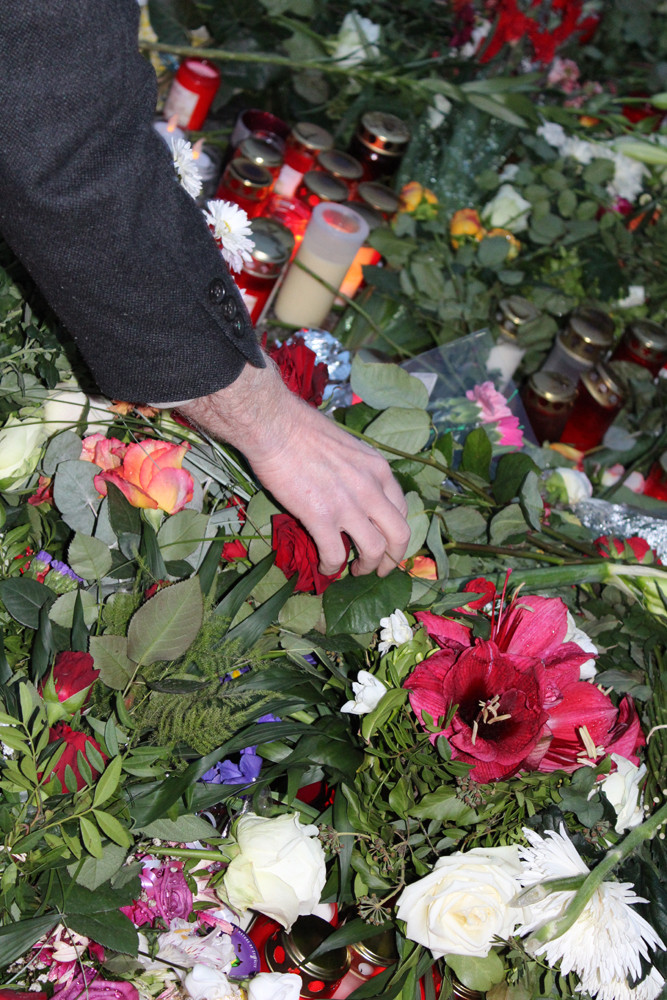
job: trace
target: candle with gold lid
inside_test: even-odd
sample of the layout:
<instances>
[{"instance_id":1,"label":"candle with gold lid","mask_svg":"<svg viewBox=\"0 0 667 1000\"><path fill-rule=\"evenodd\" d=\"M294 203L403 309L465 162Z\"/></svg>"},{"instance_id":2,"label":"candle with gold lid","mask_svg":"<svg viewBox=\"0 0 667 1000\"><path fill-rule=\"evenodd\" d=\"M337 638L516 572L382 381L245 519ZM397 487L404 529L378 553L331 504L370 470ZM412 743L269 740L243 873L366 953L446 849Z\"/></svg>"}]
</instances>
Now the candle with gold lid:
<instances>
[{"instance_id":1,"label":"candle with gold lid","mask_svg":"<svg viewBox=\"0 0 667 1000\"><path fill-rule=\"evenodd\" d=\"M280 149L266 138L250 135L243 140L234 151L233 158L244 158L267 169L275 180L283 163L283 156Z\"/></svg>"},{"instance_id":2,"label":"candle with gold lid","mask_svg":"<svg viewBox=\"0 0 667 1000\"><path fill-rule=\"evenodd\" d=\"M243 208L250 218L259 215L271 192L273 180L271 173L265 167L244 158L235 158L229 162L223 173L216 196L219 199L231 201Z\"/></svg>"},{"instance_id":3,"label":"candle with gold lid","mask_svg":"<svg viewBox=\"0 0 667 1000\"><path fill-rule=\"evenodd\" d=\"M529 421L539 444L548 441L552 442L559 441L575 402L577 388L570 378L558 372L540 371L529 376L521 394Z\"/></svg>"},{"instance_id":4,"label":"candle with gold lid","mask_svg":"<svg viewBox=\"0 0 667 1000\"><path fill-rule=\"evenodd\" d=\"M610 359L614 361L627 361L647 368L655 378L661 369L667 362L667 329L654 322L647 320L636 320L626 326L621 339Z\"/></svg>"},{"instance_id":5,"label":"candle with gold lid","mask_svg":"<svg viewBox=\"0 0 667 1000\"><path fill-rule=\"evenodd\" d=\"M350 145L350 151L361 163L365 180L373 181L383 177L390 177L396 172L411 136L410 130L405 122L395 115L382 111L368 111L362 115L356 132Z\"/></svg>"},{"instance_id":6,"label":"candle with gold lid","mask_svg":"<svg viewBox=\"0 0 667 1000\"><path fill-rule=\"evenodd\" d=\"M373 182L364 181L358 185L356 199L381 214L387 222L395 215L399 208L400 198L392 189L384 185Z\"/></svg>"},{"instance_id":7,"label":"candle with gold lid","mask_svg":"<svg viewBox=\"0 0 667 1000\"><path fill-rule=\"evenodd\" d=\"M328 174L321 171L311 170L305 174L296 192L296 198L303 202L312 209L321 202L332 202L341 203L347 200L348 194L346 185L341 181Z\"/></svg>"},{"instance_id":8,"label":"candle with gold lid","mask_svg":"<svg viewBox=\"0 0 667 1000\"><path fill-rule=\"evenodd\" d=\"M318 154L315 169L323 171L341 181L346 185L348 192L347 198L353 197L357 186L363 175L363 168L357 159L348 153L337 149L324 150Z\"/></svg>"},{"instance_id":9,"label":"candle with gold lid","mask_svg":"<svg viewBox=\"0 0 667 1000\"><path fill-rule=\"evenodd\" d=\"M284 162L275 185L275 190L277 194L289 197L293 196L304 174L315 167L317 154L333 147L333 137L327 130L313 123L307 122L298 122L293 127L286 142L284 154Z\"/></svg>"},{"instance_id":10,"label":"candle with gold lid","mask_svg":"<svg viewBox=\"0 0 667 1000\"><path fill-rule=\"evenodd\" d=\"M596 363L604 357L613 344L614 323L611 317L602 311L591 307L583 307L571 313L567 326L558 334L553 348L543 366L544 370L559 371L569 377L576 383L581 374L593 368Z\"/></svg>"},{"instance_id":11,"label":"candle with gold lid","mask_svg":"<svg viewBox=\"0 0 667 1000\"><path fill-rule=\"evenodd\" d=\"M264 947L264 959L269 972L294 973L302 977L301 998L332 998L350 965L347 947L333 948L313 959L309 956L334 932L334 927L320 917L311 915L298 917L289 932L281 927L268 938Z\"/></svg>"},{"instance_id":12,"label":"candle with gold lid","mask_svg":"<svg viewBox=\"0 0 667 1000\"><path fill-rule=\"evenodd\" d=\"M254 246L250 252L251 259L243 263L242 270L234 278L253 323L258 322L280 275L291 255L295 239L282 224L273 219L255 218L249 223Z\"/></svg>"},{"instance_id":13,"label":"candle with gold lid","mask_svg":"<svg viewBox=\"0 0 667 1000\"><path fill-rule=\"evenodd\" d=\"M394 925L371 937L347 946L350 957L350 967L333 996L333 1000L342 1000L364 983L378 975L386 969L396 964L398 957Z\"/></svg>"},{"instance_id":14,"label":"candle with gold lid","mask_svg":"<svg viewBox=\"0 0 667 1000\"><path fill-rule=\"evenodd\" d=\"M561 437L561 442L572 445L582 451L586 451L600 444L607 430L624 405L627 394L627 387L624 381L609 364L599 363L596 367L582 375L580 379L577 398Z\"/></svg>"}]
</instances>

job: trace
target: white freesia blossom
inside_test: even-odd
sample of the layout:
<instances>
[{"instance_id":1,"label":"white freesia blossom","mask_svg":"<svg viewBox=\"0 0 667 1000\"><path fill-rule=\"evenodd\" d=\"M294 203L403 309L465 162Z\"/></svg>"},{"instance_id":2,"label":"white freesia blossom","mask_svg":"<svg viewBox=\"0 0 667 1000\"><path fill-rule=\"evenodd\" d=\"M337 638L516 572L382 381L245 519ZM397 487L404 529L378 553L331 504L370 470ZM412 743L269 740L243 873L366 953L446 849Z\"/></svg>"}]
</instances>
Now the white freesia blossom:
<instances>
[{"instance_id":1,"label":"white freesia blossom","mask_svg":"<svg viewBox=\"0 0 667 1000\"><path fill-rule=\"evenodd\" d=\"M248 1000L299 1000L302 986L302 980L300 976L292 973L265 973L261 972L252 978L248 985Z\"/></svg>"},{"instance_id":2,"label":"white freesia blossom","mask_svg":"<svg viewBox=\"0 0 667 1000\"><path fill-rule=\"evenodd\" d=\"M641 973L641 958L650 959L649 948L663 948L664 944L654 929L635 909L636 904L647 901L636 895L630 883L603 882L596 890L573 925L560 936L544 943L531 939L526 942L527 950L535 956L544 955L550 967L559 963L563 976L575 971L580 980L580 989L598 1000L619 1000L618 983L627 986L628 978L636 979ZM527 887L539 885L546 880L582 874L587 875L589 871L561 825L560 832L547 831L544 838L528 828L522 831L531 846L520 849L522 864L521 882ZM574 891L552 892L530 905L528 917L518 931L521 936L529 934L548 922L560 918L574 896Z\"/></svg>"},{"instance_id":3,"label":"white freesia blossom","mask_svg":"<svg viewBox=\"0 0 667 1000\"><path fill-rule=\"evenodd\" d=\"M302 825L297 814L284 814L271 819L248 813L238 820L236 835L239 851L227 868L224 877L225 896L229 905L243 912L249 909L254 909L272 918L289 929L299 915L309 915L318 903L326 880L324 851L317 838L318 830L314 825Z\"/></svg>"},{"instance_id":4,"label":"white freesia blossom","mask_svg":"<svg viewBox=\"0 0 667 1000\"><path fill-rule=\"evenodd\" d=\"M0 431L0 490L8 490L21 487L36 468L41 455L41 450L47 435L40 413L22 420L11 416Z\"/></svg>"},{"instance_id":5,"label":"white freesia blossom","mask_svg":"<svg viewBox=\"0 0 667 1000\"><path fill-rule=\"evenodd\" d=\"M567 630L562 642L572 642L578 645L583 651L598 655L598 649L588 635L576 625L574 618L568 610L567 613ZM580 666L580 680L590 680L596 675L596 664L594 658L590 658Z\"/></svg>"},{"instance_id":6,"label":"white freesia blossom","mask_svg":"<svg viewBox=\"0 0 667 1000\"><path fill-rule=\"evenodd\" d=\"M475 848L465 853L459 852L440 859L431 873L404 889L398 901L397 915L406 922L406 934L409 939L429 948L436 958L449 954L483 957L487 956L496 938L507 939L524 919L523 909L511 904L519 889L518 876L520 872L518 846L491 848Z\"/></svg>"},{"instance_id":7,"label":"white freesia blossom","mask_svg":"<svg viewBox=\"0 0 667 1000\"><path fill-rule=\"evenodd\" d=\"M640 824L644 818L644 813L641 800L640 789L647 771L646 765L636 766L630 761L618 754L612 753L611 757L616 765L616 771L606 776L597 787L603 791L616 813L617 817L615 827L615 831L620 834Z\"/></svg>"},{"instance_id":8,"label":"white freesia blossom","mask_svg":"<svg viewBox=\"0 0 667 1000\"><path fill-rule=\"evenodd\" d=\"M380 619L381 632L378 647L379 652L383 655L387 653L392 646L399 646L411 640L413 636L412 629L404 613L399 609L397 609L387 617Z\"/></svg>"},{"instance_id":9,"label":"white freesia blossom","mask_svg":"<svg viewBox=\"0 0 667 1000\"><path fill-rule=\"evenodd\" d=\"M186 996L192 1000L242 1000L243 994L237 986L229 982L225 974L206 965L196 964L188 974L184 977L183 984Z\"/></svg>"},{"instance_id":10,"label":"white freesia blossom","mask_svg":"<svg viewBox=\"0 0 667 1000\"><path fill-rule=\"evenodd\" d=\"M77 384L64 382L58 384L55 389L49 392L43 404L43 411L46 435L50 436L67 429L75 429L85 414L85 434L104 433L109 425L113 422L114 414L109 411L103 400L91 398L80 391Z\"/></svg>"},{"instance_id":11,"label":"white freesia blossom","mask_svg":"<svg viewBox=\"0 0 667 1000\"><path fill-rule=\"evenodd\" d=\"M255 242L250 238L252 234L248 217L245 211L235 204L222 200L212 200L207 203L208 211L204 213L207 222L212 227L215 238L220 241L222 256L228 264L231 270L238 272L242 270L243 262L251 261L251 251Z\"/></svg>"},{"instance_id":12,"label":"white freesia blossom","mask_svg":"<svg viewBox=\"0 0 667 1000\"><path fill-rule=\"evenodd\" d=\"M509 183L504 183L500 187L493 198L482 208L481 217L485 225L491 228L506 228L515 233L527 229L531 207L531 203L522 197L516 189Z\"/></svg>"},{"instance_id":13,"label":"white freesia blossom","mask_svg":"<svg viewBox=\"0 0 667 1000\"><path fill-rule=\"evenodd\" d=\"M355 12L351 11L346 14L342 23L333 57L338 66L353 67L367 61L377 59L379 52L378 43L380 39L380 26Z\"/></svg>"},{"instance_id":14,"label":"white freesia blossom","mask_svg":"<svg viewBox=\"0 0 667 1000\"><path fill-rule=\"evenodd\" d=\"M194 199L201 193L202 183L200 172L194 157L191 143L185 139L172 137L171 144L174 166L181 184Z\"/></svg>"},{"instance_id":15,"label":"white freesia blossom","mask_svg":"<svg viewBox=\"0 0 667 1000\"><path fill-rule=\"evenodd\" d=\"M359 715L366 714L374 710L387 690L383 682L367 671L359 670L357 677L357 681L352 683L354 699L346 702L340 710L344 713Z\"/></svg>"},{"instance_id":16,"label":"white freesia blossom","mask_svg":"<svg viewBox=\"0 0 667 1000\"><path fill-rule=\"evenodd\" d=\"M644 286L640 285L629 285L627 296L617 302L617 308L628 309L643 306L646 301L646 295Z\"/></svg>"}]
</instances>

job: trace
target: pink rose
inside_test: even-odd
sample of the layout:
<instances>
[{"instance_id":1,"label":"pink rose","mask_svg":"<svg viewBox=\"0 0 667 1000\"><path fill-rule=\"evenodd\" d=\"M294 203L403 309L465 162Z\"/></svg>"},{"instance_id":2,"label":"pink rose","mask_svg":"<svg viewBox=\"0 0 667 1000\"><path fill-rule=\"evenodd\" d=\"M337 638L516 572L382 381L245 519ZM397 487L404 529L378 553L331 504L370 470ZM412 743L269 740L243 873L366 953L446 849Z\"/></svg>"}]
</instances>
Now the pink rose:
<instances>
[{"instance_id":1,"label":"pink rose","mask_svg":"<svg viewBox=\"0 0 667 1000\"><path fill-rule=\"evenodd\" d=\"M511 417L512 415L503 394L496 390L492 381L485 381L466 392L466 398L477 403L481 411L480 418L483 423L494 423L505 417Z\"/></svg>"}]
</instances>

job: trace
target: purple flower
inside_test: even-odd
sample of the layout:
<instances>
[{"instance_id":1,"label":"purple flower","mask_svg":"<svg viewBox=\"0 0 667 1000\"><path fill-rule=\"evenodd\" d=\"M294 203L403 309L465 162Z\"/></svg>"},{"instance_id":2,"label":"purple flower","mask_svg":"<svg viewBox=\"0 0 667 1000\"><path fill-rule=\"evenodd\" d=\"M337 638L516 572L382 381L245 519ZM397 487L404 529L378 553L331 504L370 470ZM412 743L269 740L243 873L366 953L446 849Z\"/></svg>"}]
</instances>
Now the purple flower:
<instances>
[{"instance_id":1,"label":"purple flower","mask_svg":"<svg viewBox=\"0 0 667 1000\"><path fill-rule=\"evenodd\" d=\"M152 881L152 887L145 889L148 899L154 899L156 904L156 913L168 923L175 918L187 919L192 911L193 905L193 899L191 891L181 870L172 866L165 866L151 871Z\"/></svg>"},{"instance_id":2,"label":"purple flower","mask_svg":"<svg viewBox=\"0 0 667 1000\"><path fill-rule=\"evenodd\" d=\"M256 745L245 748L241 751L239 763L235 764L232 760L227 759L217 763L202 776L201 780L208 783L219 784L241 784L246 785L255 781L259 776L262 764L262 760L256 752ZM258 724L268 722L281 722L280 718L268 712L257 720Z\"/></svg>"},{"instance_id":3,"label":"purple flower","mask_svg":"<svg viewBox=\"0 0 667 1000\"><path fill-rule=\"evenodd\" d=\"M67 576L77 583L84 583L83 579L73 572L71 568L64 562L57 560L51 560L51 567L52 571L55 571L63 576Z\"/></svg>"}]
</instances>

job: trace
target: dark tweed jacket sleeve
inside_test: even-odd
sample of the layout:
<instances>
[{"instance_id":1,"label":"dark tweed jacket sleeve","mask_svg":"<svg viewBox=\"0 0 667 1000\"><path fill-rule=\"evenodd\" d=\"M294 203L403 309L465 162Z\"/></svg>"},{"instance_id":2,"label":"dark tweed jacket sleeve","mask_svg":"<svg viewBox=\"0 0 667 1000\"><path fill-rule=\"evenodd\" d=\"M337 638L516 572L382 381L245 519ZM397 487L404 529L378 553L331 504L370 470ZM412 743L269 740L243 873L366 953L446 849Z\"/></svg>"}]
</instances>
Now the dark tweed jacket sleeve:
<instances>
[{"instance_id":1,"label":"dark tweed jacket sleeve","mask_svg":"<svg viewBox=\"0 0 667 1000\"><path fill-rule=\"evenodd\" d=\"M151 127L156 97L155 72L137 50L138 12L136 0L2 0L0 15L0 229L76 341L101 390L110 397L136 401L168 402L208 394L234 381L246 363L265 364L246 311L198 207L176 180L169 150Z\"/></svg>"}]
</instances>

